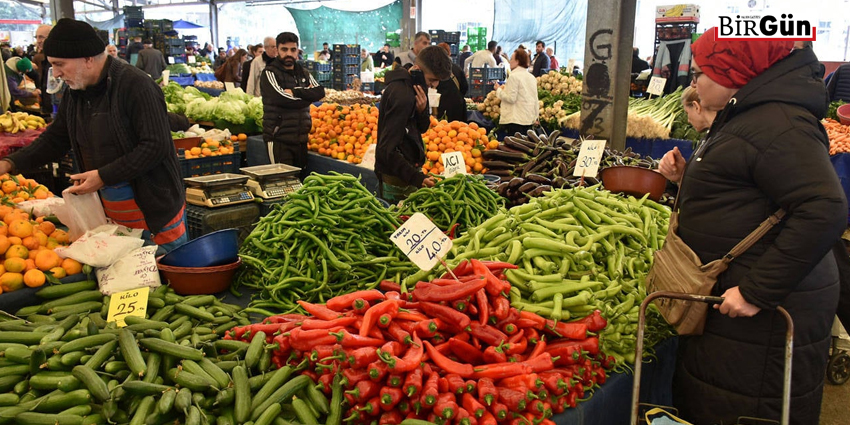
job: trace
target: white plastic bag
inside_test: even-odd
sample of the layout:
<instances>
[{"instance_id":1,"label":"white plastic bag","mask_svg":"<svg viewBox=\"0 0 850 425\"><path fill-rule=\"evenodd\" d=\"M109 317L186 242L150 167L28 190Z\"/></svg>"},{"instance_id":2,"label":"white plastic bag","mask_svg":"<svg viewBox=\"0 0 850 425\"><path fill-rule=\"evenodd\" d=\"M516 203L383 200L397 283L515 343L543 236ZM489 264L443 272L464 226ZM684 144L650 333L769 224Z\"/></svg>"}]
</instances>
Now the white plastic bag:
<instances>
[{"instance_id":1,"label":"white plastic bag","mask_svg":"<svg viewBox=\"0 0 850 425\"><path fill-rule=\"evenodd\" d=\"M105 295L110 295L114 293L145 287L155 288L161 285L159 273L155 257L158 246L147 246L132 251L107 268L100 268L96 270L96 274L101 292Z\"/></svg>"},{"instance_id":2,"label":"white plastic bag","mask_svg":"<svg viewBox=\"0 0 850 425\"><path fill-rule=\"evenodd\" d=\"M63 198L65 202L63 206L55 205L54 212L61 222L69 228L69 235L71 240L75 240L90 230L107 223L106 217L99 197L96 191L85 195L77 195L70 193L67 188L63 193Z\"/></svg>"},{"instance_id":3,"label":"white plastic bag","mask_svg":"<svg viewBox=\"0 0 850 425\"><path fill-rule=\"evenodd\" d=\"M141 238L143 229L133 229L122 226L109 224L100 226L88 232L79 238L68 247L57 247L55 251L61 258L71 258L83 264L87 264L93 267L108 267L132 251L141 247L145 243Z\"/></svg>"},{"instance_id":4,"label":"white plastic bag","mask_svg":"<svg viewBox=\"0 0 850 425\"><path fill-rule=\"evenodd\" d=\"M51 215L56 207L60 208L65 205L64 199L59 197L51 197L46 199L33 199L19 203L16 207L28 213L34 217L42 217Z\"/></svg>"},{"instance_id":5,"label":"white plastic bag","mask_svg":"<svg viewBox=\"0 0 850 425\"><path fill-rule=\"evenodd\" d=\"M376 150L376 144L371 144L367 149L366 153L364 154L362 162L358 165L369 169L374 170Z\"/></svg>"}]
</instances>

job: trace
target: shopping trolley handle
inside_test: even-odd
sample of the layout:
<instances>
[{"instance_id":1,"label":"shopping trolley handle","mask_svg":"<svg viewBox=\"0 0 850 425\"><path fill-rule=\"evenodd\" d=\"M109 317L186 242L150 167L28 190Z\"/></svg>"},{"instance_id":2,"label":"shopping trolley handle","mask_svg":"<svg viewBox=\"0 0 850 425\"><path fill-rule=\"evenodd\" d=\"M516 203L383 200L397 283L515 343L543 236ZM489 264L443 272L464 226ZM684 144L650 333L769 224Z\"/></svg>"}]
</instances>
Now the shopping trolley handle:
<instances>
[{"instance_id":1,"label":"shopping trolley handle","mask_svg":"<svg viewBox=\"0 0 850 425\"><path fill-rule=\"evenodd\" d=\"M722 297L691 294L663 291L657 291L646 296L647 303L658 298L666 298L700 302L711 304L722 304L726 300Z\"/></svg>"}]
</instances>

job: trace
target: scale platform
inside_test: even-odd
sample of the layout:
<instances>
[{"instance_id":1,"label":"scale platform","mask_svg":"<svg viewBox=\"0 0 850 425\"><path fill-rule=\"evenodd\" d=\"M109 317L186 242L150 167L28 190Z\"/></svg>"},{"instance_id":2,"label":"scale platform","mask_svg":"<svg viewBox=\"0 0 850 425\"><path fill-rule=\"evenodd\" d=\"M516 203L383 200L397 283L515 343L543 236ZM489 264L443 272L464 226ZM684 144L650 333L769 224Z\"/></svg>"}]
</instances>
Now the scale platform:
<instances>
[{"instance_id":1,"label":"scale platform","mask_svg":"<svg viewBox=\"0 0 850 425\"><path fill-rule=\"evenodd\" d=\"M186 200L189 204L214 208L219 207L251 202L255 199L252 192L246 189L245 184L248 180L247 176L229 173L219 174L204 176L185 178L184 181L188 187L186 190Z\"/></svg>"},{"instance_id":2,"label":"scale platform","mask_svg":"<svg viewBox=\"0 0 850 425\"><path fill-rule=\"evenodd\" d=\"M302 185L298 178L301 171L300 168L284 164L269 164L264 165L240 168L241 171L251 178L247 183L248 189L257 197L265 199L280 199L300 189Z\"/></svg>"}]
</instances>

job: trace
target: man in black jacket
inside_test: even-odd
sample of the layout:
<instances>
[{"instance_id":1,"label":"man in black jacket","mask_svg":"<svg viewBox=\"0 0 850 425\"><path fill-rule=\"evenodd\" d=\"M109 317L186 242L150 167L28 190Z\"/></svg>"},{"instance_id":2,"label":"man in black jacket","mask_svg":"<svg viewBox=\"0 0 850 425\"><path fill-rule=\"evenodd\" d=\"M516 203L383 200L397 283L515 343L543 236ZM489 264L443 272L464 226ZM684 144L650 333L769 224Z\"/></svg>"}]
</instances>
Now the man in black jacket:
<instances>
[{"instance_id":1,"label":"man in black jacket","mask_svg":"<svg viewBox=\"0 0 850 425\"><path fill-rule=\"evenodd\" d=\"M263 132L264 140L267 144L271 162L288 164L305 169L307 162L307 146L309 133L312 127L312 119L309 112L310 103L323 99L326 92L305 69L297 63L298 51L298 36L290 32L282 32L276 38L278 57L269 63L263 72L260 82L264 111L263 124Z\"/></svg>"},{"instance_id":2,"label":"man in black jacket","mask_svg":"<svg viewBox=\"0 0 850 425\"><path fill-rule=\"evenodd\" d=\"M410 71L403 68L385 73L385 88L382 95L376 151L375 171L381 183L379 187L379 196L391 203L396 203L420 187L434 185L434 180L423 173L421 168L425 160L425 150L421 135L430 125L428 102L426 91L428 87L436 88L441 81L451 77L451 61L442 48L437 46L430 46L421 50L417 55L415 64ZM421 72L421 80L416 81L411 74Z\"/></svg>"},{"instance_id":3,"label":"man in black jacket","mask_svg":"<svg viewBox=\"0 0 850 425\"><path fill-rule=\"evenodd\" d=\"M550 67L550 60L548 56L545 52L545 43L542 41L536 41L536 54L534 58L532 74L536 77L539 77L549 72Z\"/></svg>"},{"instance_id":4,"label":"man in black jacket","mask_svg":"<svg viewBox=\"0 0 850 425\"><path fill-rule=\"evenodd\" d=\"M151 78L136 68L119 62L106 54L104 43L89 24L66 18L59 20L44 43L44 51L53 67L55 77L64 79L66 87L55 121L30 145L0 160L0 173L13 172L17 169L28 169L57 160L72 150L82 173L70 176L74 183L70 193L83 194L99 191L106 215L118 224L147 231L143 235L167 251L187 241L184 213L185 195L175 150L171 137L163 93Z\"/></svg>"}]
</instances>

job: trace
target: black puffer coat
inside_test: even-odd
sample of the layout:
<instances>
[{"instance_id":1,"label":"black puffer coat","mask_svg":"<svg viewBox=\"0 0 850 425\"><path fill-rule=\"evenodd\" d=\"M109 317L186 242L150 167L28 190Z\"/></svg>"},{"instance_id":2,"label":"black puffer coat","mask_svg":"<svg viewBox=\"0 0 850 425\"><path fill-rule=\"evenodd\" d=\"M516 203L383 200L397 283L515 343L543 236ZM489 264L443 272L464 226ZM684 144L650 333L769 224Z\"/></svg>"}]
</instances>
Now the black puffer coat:
<instances>
[{"instance_id":1,"label":"black puffer coat","mask_svg":"<svg viewBox=\"0 0 850 425\"><path fill-rule=\"evenodd\" d=\"M260 85L264 108L263 121L263 138L265 142L274 142L292 145L304 145L306 149L309 133L312 127L312 121L309 111L310 103L321 100L325 95L325 91L307 71L300 65L296 63L293 70L287 70L280 59L275 59L267 65L260 79ZM287 88L292 93L286 93Z\"/></svg>"},{"instance_id":2,"label":"black puffer coat","mask_svg":"<svg viewBox=\"0 0 850 425\"><path fill-rule=\"evenodd\" d=\"M720 277L713 295L721 295L729 288L738 286L745 299L763 310L752 318L730 318L710 308L704 336L682 337L674 387L675 402L683 418L698 424L733 423L741 415L778 420L781 404L784 321L772 308L780 304L789 311L795 323L791 416L793 424L817 424L831 331L839 293L838 273L831 250L846 224L847 204L828 157L828 138L818 121L826 113L826 94L823 82L814 77L819 62L809 48L792 53L740 89L712 125L705 147L694 154L686 169L680 194L680 235L705 263L720 258L781 206L788 212L787 218L733 263Z\"/></svg>"}]
</instances>

